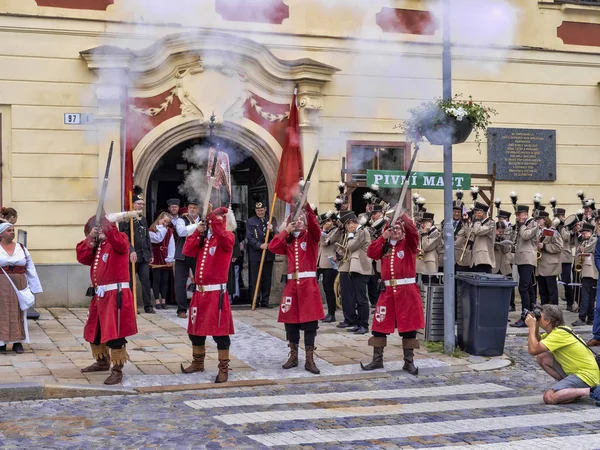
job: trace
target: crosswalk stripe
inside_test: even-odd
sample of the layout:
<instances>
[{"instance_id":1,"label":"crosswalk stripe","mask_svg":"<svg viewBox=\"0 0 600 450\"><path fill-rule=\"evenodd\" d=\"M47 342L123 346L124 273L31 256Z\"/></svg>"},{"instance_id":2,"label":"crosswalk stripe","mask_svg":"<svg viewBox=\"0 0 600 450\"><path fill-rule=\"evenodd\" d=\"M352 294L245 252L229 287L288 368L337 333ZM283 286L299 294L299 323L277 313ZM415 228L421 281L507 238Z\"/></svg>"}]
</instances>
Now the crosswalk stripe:
<instances>
[{"instance_id":1,"label":"crosswalk stripe","mask_svg":"<svg viewBox=\"0 0 600 450\"><path fill-rule=\"evenodd\" d=\"M414 388L370 391L355 391L335 393L328 393L293 395L260 396L211 399L186 401L185 404L195 409L206 409L222 407L288 404L318 403L323 402L379 399L402 398L415 398L470 394L491 393L512 391L513 389L492 383L483 383L481 384L440 386L422 388Z\"/></svg>"},{"instance_id":2,"label":"crosswalk stripe","mask_svg":"<svg viewBox=\"0 0 600 450\"><path fill-rule=\"evenodd\" d=\"M573 447L579 450L595 450L600 448L600 435L596 434L588 434L586 435L531 439L515 441L509 441L501 443L470 445L436 447L422 448L419 450L529 450L537 448L547 450L557 449L562 450L566 447Z\"/></svg>"},{"instance_id":3,"label":"crosswalk stripe","mask_svg":"<svg viewBox=\"0 0 600 450\"><path fill-rule=\"evenodd\" d=\"M502 398L491 400L487 399L417 403L380 406L334 408L282 411L276 411L219 415L214 417L229 425L238 425L251 423L274 422L298 420L332 419L350 417L379 416L385 416L449 411L458 410L490 408L531 405L543 403L540 395L523 397Z\"/></svg>"},{"instance_id":4,"label":"crosswalk stripe","mask_svg":"<svg viewBox=\"0 0 600 450\"><path fill-rule=\"evenodd\" d=\"M425 426L421 423L385 426L323 429L248 435L249 438L268 447L283 445L313 444L331 442L344 442L385 439L393 439L424 436L479 432L524 427L533 429L537 426L565 425L570 423L593 422L600 421L599 417L587 408L581 411L560 413L548 413L474 419L467 419L451 421L429 422Z\"/></svg>"}]
</instances>

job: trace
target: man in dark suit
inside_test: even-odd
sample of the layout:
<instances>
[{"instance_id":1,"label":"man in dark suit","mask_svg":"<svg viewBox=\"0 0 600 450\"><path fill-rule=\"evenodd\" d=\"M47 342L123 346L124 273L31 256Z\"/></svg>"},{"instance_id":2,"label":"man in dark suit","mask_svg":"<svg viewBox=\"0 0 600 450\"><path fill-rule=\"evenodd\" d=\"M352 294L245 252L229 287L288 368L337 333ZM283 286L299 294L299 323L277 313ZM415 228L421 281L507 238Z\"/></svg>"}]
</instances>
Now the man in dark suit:
<instances>
[{"instance_id":1,"label":"man in dark suit","mask_svg":"<svg viewBox=\"0 0 600 450\"><path fill-rule=\"evenodd\" d=\"M130 251L130 262L135 263L136 267L136 272L139 278L142 288L142 298L144 306L144 311L151 314L155 313L152 302L151 292L150 273L149 265L153 262L152 257L152 249L148 227L147 219L143 216L133 221L134 243L134 247ZM132 199L132 208L136 211L143 211L145 204L142 189L136 186L134 192ZM127 234L131 240L130 221L119 223L119 230Z\"/></svg>"},{"instance_id":2,"label":"man in dark suit","mask_svg":"<svg viewBox=\"0 0 600 450\"><path fill-rule=\"evenodd\" d=\"M260 288L257 299L257 304L263 307L271 308L269 301L272 280L273 264L275 255L267 249L267 244L265 240L267 229L271 230L269 239L269 243L277 232L277 222L274 217L270 226L266 214L267 211L266 204L258 200L254 206L256 215L248 219L246 231L246 239L248 243L249 279L249 285L250 289L249 293L250 299L253 299L258 279L258 275L262 253L266 251L264 263L260 281Z\"/></svg>"}]
</instances>

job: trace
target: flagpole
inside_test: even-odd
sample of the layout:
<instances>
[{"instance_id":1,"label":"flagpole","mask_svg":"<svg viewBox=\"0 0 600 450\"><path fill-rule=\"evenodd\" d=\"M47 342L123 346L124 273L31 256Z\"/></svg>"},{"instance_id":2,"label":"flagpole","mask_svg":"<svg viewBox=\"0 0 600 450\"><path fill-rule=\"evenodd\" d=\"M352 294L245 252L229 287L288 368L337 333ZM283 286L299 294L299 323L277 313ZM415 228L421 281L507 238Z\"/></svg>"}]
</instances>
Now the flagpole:
<instances>
[{"instance_id":1,"label":"flagpole","mask_svg":"<svg viewBox=\"0 0 600 450\"><path fill-rule=\"evenodd\" d=\"M254 295L253 294L252 310L255 310L257 298L260 286L262 273L266 254L267 249L265 247L262 252L258 275ZM268 224L271 225L274 212L274 209L277 197L277 193L275 192L272 199L269 218ZM268 244L271 229L268 226L265 237L265 244Z\"/></svg>"},{"instance_id":2,"label":"flagpole","mask_svg":"<svg viewBox=\"0 0 600 450\"><path fill-rule=\"evenodd\" d=\"M132 269L131 272L131 282L132 286L131 287L133 296L134 304L134 310L137 315L137 292L136 271L136 267L135 262L131 262ZM130 239L132 248L135 250L134 228L133 217L130 217ZM129 191L129 196L130 208L133 204L132 197L132 191Z\"/></svg>"}]
</instances>

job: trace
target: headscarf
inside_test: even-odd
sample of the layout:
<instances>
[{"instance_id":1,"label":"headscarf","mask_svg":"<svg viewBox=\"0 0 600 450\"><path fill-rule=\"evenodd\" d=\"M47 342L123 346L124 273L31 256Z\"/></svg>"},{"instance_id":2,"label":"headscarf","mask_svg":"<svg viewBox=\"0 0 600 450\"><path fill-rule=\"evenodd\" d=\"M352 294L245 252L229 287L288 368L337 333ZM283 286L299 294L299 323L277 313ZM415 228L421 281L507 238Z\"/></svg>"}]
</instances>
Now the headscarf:
<instances>
[{"instance_id":1,"label":"headscarf","mask_svg":"<svg viewBox=\"0 0 600 450\"><path fill-rule=\"evenodd\" d=\"M0 223L0 234L1 234L5 231L13 226L11 223L7 222L4 222Z\"/></svg>"}]
</instances>

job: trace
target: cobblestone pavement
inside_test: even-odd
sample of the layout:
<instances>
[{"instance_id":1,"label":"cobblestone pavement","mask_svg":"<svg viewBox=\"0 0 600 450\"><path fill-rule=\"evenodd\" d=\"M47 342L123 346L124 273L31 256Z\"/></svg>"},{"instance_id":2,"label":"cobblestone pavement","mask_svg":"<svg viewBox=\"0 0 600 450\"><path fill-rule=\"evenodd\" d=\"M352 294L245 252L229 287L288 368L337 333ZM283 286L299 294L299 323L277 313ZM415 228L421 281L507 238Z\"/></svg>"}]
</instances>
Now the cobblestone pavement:
<instances>
[{"instance_id":1,"label":"cobblestone pavement","mask_svg":"<svg viewBox=\"0 0 600 450\"><path fill-rule=\"evenodd\" d=\"M29 321L31 341L24 354L17 355L10 351L0 355L0 383L31 382L69 384L102 384L107 373L84 374L79 370L92 362L89 346L82 338L87 309L52 308L39 310L41 317L36 321ZM129 339L128 349L131 361L124 369L124 385L129 387L212 383L217 367L217 349L212 339L207 340L206 372L202 374L184 375L180 373L180 363L190 363L191 347L186 331L186 320L176 318L175 310L167 310L154 315L144 314L137 315L139 333ZM246 308L234 311L236 335L232 337L231 362L232 380L298 378L310 375L305 372L290 373L278 368L287 358L288 351L283 326L276 321L277 309L259 309L252 311ZM324 376L361 373L358 363L370 361L372 349L367 345L368 335L356 335L337 328L332 324L322 324L317 339L317 362ZM464 366L472 362L465 359L448 357L439 353L429 354L425 348L417 351L416 357L423 368ZM390 338L390 346L386 349L387 371L400 369L402 365L402 351L399 338Z\"/></svg>"},{"instance_id":2,"label":"cobblestone pavement","mask_svg":"<svg viewBox=\"0 0 600 450\"><path fill-rule=\"evenodd\" d=\"M586 398L570 405L548 406L541 402L541 392L552 383L550 378L537 369L531 357L526 355L524 336L508 336L506 352L516 363L511 367L491 372L448 373L414 377L404 374L388 374L387 378L358 379L340 382L325 381L316 376L311 384L290 382L271 386L203 390L164 394L0 403L0 440L2 449L23 448L155 448L234 449L275 448L337 449L443 448L459 445L488 450L541 448L548 449L576 446L580 449L600 448L598 409Z\"/></svg>"}]
</instances>

